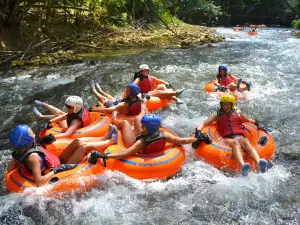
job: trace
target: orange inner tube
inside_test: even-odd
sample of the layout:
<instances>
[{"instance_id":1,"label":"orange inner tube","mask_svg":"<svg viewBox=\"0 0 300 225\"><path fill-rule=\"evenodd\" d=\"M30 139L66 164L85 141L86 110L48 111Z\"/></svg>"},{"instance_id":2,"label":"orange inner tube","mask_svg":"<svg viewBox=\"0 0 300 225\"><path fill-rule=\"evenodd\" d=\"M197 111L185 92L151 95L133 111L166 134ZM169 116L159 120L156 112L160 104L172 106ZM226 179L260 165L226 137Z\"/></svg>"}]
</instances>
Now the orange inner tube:
<instances>
[{"instance_id":1,"label":"orange inner tube","mask_svg":"<svg viewBox=\"0 0 300 225\"><path fill-rule=\"evenodd\" d=\"M222 143L222 140L219 135L217 130L217 126L214 122L212 125L207 126L202 129L202 132L207 134L212 140L212 144L206 144L202 142L196 150L196 154L204 160L215 167L219 169L231 170L232 171L240 170L241 168L233 157L231 148L226 145ZM248 123L243 123L244 127L244 134L246 138L250 141L251 145L255 148L257 152L260 157L270 161L274 154L275 150L275 146L274 141L271 135L265 131L257 128L254 124ZM243 155L245 162L250 163L252 169L256 169L257 167L256 163L251 159L245 151L243 151Z\"/></svg>"},{"instance_id":2,"label":"orange inner tube","mask_svg":"<svg viewBox=\"0 0 300 225\"><path fill-rule=\"evenodd\" d=\"M100 137L105 135L108 130L109 124L111 123L111 119L107 116L104 114L99 113L95 112L90 112L90 125L79 129L75 131L73 135L70 138L74 139L82 137ZM39 135L41 138L47 135L51 134L55 135L56 134L60 134L65 132L67 128L60 128L57 123L52 123L53 128L49 129L45 129L41 131Z\"/></svg>"},{"instance_id":3,"label":"orange inner tube","mask_svg":"<svg viewBox=\"0 0 300 225\"><path fill-rule=\"evenodd\" d=\"M248 34L252 36L257 35L259 34L256 32L250 32L249 30Z\"/></svg>"},{"instance_id":4,"label":"orange inner tube","mask_svg":"<svg viewBox=\"0 0 300 225\"><path fill-rule=\"evenodd\" d=\"M95 186L98 182L95 175L103 174L104 170L103 166L99 164L93 165L89 164L87 158L88 160L89 155L86 155L82 160L80 164L74 169L55 174L47 181L43 188L39 188L39 192L33 187L36 187L32 174L22 167L18 166L13 170L5 173L5 180L7 188L9 192L19 192L23 193L26 189L26 193L31 194L31 193L40 194L46 196L56 197L72 191L83 192L87 191L90 187ZM71 143L72 139L60 139L47 146L47 150L48 150L58 156L59 156L64 149Z\"/></svg>"},{"instance_id":5,"label":"orange inner tube","mask_svg":"<svg viewBox=\"0 0 300 225\"><path fill-rule=\"evenodd\" d=\"M160 152L148 154L136 154L120 160L114 159L109 159L106 161L108 169L115 170L122 172L133 178L138 179L165 179L177 173L183 164L185 160L186 154L186 149L182 146L174 146L174 144L167 143L164 150ZM117 145L112 145L108 147L105 151L106 153L110 153L112 154L127 151L123 144L121 135L119 135L119 141ZM167 132L177 136L176 134L164 128L160 128L165 132ZM101 162L102 164L102 160L97 160Z\"/></svg>"}]
</instances>

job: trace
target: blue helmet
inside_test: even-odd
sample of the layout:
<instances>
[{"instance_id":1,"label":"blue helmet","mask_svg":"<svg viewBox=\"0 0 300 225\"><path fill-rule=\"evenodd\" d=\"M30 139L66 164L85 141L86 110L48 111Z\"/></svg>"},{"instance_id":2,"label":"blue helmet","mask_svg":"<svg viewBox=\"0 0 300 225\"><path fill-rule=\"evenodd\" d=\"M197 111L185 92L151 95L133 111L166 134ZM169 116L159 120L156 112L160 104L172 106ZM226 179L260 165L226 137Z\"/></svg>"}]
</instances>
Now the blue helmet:
<instances>
[{"instance_id":1,"label":"blue helmet","mask_svg":"<svg viewBox=\"0 0 300 225\"><path fill-rule=\"evenodd\" d=\"M18 125L11 133L9 139L11 145L17 148L24 148L24 147L32 145L34 143L34 139L33 137L29 135L29 129L28 125L27 125L21 124L23 125Z\"/></svg>"},{"instance_id":2,"label":"blue helmet","mask_svg":"<svg viewBox=\"0 0 300 225\"><path fill-rule=\"evenodd\" d=\"M134 97L138 95L139 94L141 90L139 86L137 84L133 83L130 83L129 82L128 87L130 87L131 91L130 89L130 93L129 96L134 96Z\"/></svg>"},{"instance_id":3,"label":"blue helmet","mask_svg":"<svg viewBox=\"0 0 300 225\"><path fill-rule=\"evenodd\" d=\"M141 123L147 127L147 134L150 135L154 134L157 130L158 131L161 125L161 120L159 116L154 114L147 114L143 116L141 120Z\"/></svg>"},{"instance_id":4,"label":"blue helmet","mask_svg":"<svg viewBox=\"0 0 300 225\"><path fill-rule=\"evenodd\" d=\"M228 69L229 68L225 65L220 65L218 69L220 72L220 70L224 70L227 71Z\"/></svg>"}]
</instances>

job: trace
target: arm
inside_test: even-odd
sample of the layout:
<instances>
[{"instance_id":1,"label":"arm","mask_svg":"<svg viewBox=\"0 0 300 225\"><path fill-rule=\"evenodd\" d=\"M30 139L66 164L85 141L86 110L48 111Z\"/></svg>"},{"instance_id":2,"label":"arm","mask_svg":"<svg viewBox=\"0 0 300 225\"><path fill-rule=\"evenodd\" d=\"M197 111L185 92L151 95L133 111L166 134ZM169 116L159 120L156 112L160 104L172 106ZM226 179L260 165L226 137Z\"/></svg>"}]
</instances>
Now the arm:
<instances>
[{"instance_id":1,"label":"arm","mask_svg":"<svg viewBox=\"0 0 300 225\"><path fill-rule=\"evenodd\" d=\"M239 78L235 76L234 76L231 74L230 73L231 76L234 80L238 80Z\"/></svg>"},{"instance_id":2,"label":"arm","mask_svg":"<svg viewBox=\"0 0 300 225\"><path fill-rule=\"evenodd\" d=\"M17 165L14 159L8 161L7 172L9 172L13 170Z\"/></svg>"},{"instance_id":3,"label":"arm","mask_svg":"<svg viewBox=\"0 0 300 225\"><path fill-rule=\"evenodd\" d=\"M201 131L203 128L203 127L208 125L215 121L217 121L217 113L212 114L207 120L206 120L201 124L199 125L197 129Z\"/></svg>"},{"instance_id":4,"label":"arm","mask_svg":"<svg viewBox=\"0 0 300 225\"><path fill-rule=\"evenodd\" d=\"M165 137L166 137L166 141L172 143L181 145L182 144L189 144L197 141L197 138L191 137L189 137L181 138L168 133L164 133Z\"/></svg>"},{"instance_id":5,"label":"arm","mask_svg":"<svg viewBox=\"0 0 300 225\"><path fill-rule=\"evenodd\" d=\"M110 114L114 111L116 110L116 106L113 106L109 108L101 108L93 109L92 113L93 112L98 112L106 114Z\"/></svg>"},{"instance_id":6,"label":"arm","mask_svg":"<svg viewBox=\"0 0 300 225\"><path fill-rule=\"evenodd\" d=\"M37 187L41 186L46 183L46 182L50 177L54 175L54 172L51 172L43 176L42 176L40 167L41 163L41 160L38 154L37 153L33 153L29 155L29 156L25 161L25 162L27 166L32 172L32 174L34 178L35 183Z\"/></svg>"},{"instance_id":7,"label":"arm","mask_svg":"<svg viewBox=\"0 0 300 225\"><path fill-rule=\"evenodd\" d=\"M255 124L256 122L256 121L247 117L241 110L237 110L237 112L244 123L245 122L249 122Z\"/></svg>"},{"instance_id":8,"label":"arm","mask_svg":"<svg viewBox=\"0 0 300 225\"><path fill-rule=\"evenodd\" d=\"M217 77L216 80L214 82L215 85L220 86L220 82L219 84L218 79Z\"/></svg>"},{"instance_id":9,"label":"arm","mask_svg":"<svg viewBox=\"0 0 300 225\"><path fill-rule=\"evenodd\" d=\"M170 84L167 82L152 76L151 77L155 83L159 84L163 84L168 85Z\"/></svg>"},{"instance_id":10,"label":"arm","mask_svg":"<svg viewBox=\"0 0 300 225\"><path fill-rule=\"evenodd\" d=\"M141 149L143 149L145 145L144 146L144 142L142 138L141 140L136 141L131 147L127 149L127 151L120 153L115 154L111 154L107 155L107 158L110 159L122 159L132 155L141 151Z\"/></svg>"},{"instance_id":11,"label":"arm","mask_svg":"<svg viewBox=\"0 0 300 225\"><path fill-rule=\"evenodd\" d=\"M62 115L60 115L48 121L52 123L52 122L56 122L54 123L59 122L65 120L67 116L67 113L66 113Z\"/></svg>"},{"instance_id":12,"label":"arm","mask_svg":"<svg viewBox=\"0 0 300 225\"><path fill-rule=\"evenodd\" d=\"M74 132L81 127L82 123L81 125L81 121L76 119L77 120L73 120L71 124L68 128L65 133L63 133L55 135L53 136L57 139L58 138L67 138L71 137Z\"/></svg>"},{"instance_id":13,"label":"arm","mask_svg":"<svg viewBox=\"0 0 300 225\"><path fill-rule=\"evenodd\" d=\"M97 109L93 109L93 112L98 112L107 114L111 114L113 111L117 111L121 113L124 113L122 112L126 111L125 103L123 102L119 103L118 105L110 107L111 108L103 108ZM128 112L128 109L127 110Z\"/></svg>"},{"instance_id":14,"label":"arm","mask_svg":"<svg viewBox=\"0 0 300 225\"><path fill-rule=\"evenodd\" d=\"M141 82L140 78L136 78L134 81L135 84L140 85L140 80Z\"/></svg>"}]
</instances>

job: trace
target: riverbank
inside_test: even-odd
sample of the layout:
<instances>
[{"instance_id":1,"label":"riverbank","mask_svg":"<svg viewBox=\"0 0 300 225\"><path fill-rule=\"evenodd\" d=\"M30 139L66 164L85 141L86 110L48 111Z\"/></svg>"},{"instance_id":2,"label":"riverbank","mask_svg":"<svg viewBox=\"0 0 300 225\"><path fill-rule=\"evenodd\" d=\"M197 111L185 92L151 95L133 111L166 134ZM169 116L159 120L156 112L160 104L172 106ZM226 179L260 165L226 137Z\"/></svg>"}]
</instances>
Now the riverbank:
<instances>
[{"instance_id":1,"label":"riverbank","mask_svg":"<svg viewBox=\"0 0 300 225\"><path fill-rule=\"evenodd\" d=\"M291 35L296 37L300 37L300 31L293 31L292 30Z\"/></svg>"},{"instance_id":2,"label":"riverbank","mask_svg":"<svg viewBox=\"0 0 300 225\"><path fill-rule=\"evenodd\" d=\"M104 36L100 39L95 38L92 45L98 48L100 47L104 50L118 49L135 48L146 48L144 47L153 48L167 49L174 48L188 48L194 45L204 44L209 43L214 43L224 41L224 37L216 35L216 32L214 28L211 28L199 26L186 26L182 27L178 27L175 29L170 30L166 29L144 30L128 29L129 28L123 29L119 28ZM85 47L81 50L87 50Z\"/></svg>"},{"instance_id":3,"label":"riverbank","mask_svg":"<svg viewBox=\"0 0 300 225\"><path fill-rule=\"evenodd\" d=\"M217 35L214 28L199 26L186 25L179 27L172 27L172 29L161 28L144 30L142 29L118 28L110 29L81 35L76 38L68 39L62 38L64 39L53 38L55 41L48 38L44 40L39 40L39 43L32 45L32 49L20 50L14 55L10 55L6 58L2 60L2 66L5 65L9 67L16 67L20 68L30 66L44 66L55 65L65 63L71 63L82 62L81 56L85 54L85 58L94 53L106 55L109 53L114 55L114 51L137 49L176 49L189 48L196 45L215 43L224 41L225 37ZM49 48L49 46L54 45L55 43L56 48ZM33 48L37 45L41 45L36 50ZM30 54L28 50L32 50Z\"/></svg>"}]
</instances>

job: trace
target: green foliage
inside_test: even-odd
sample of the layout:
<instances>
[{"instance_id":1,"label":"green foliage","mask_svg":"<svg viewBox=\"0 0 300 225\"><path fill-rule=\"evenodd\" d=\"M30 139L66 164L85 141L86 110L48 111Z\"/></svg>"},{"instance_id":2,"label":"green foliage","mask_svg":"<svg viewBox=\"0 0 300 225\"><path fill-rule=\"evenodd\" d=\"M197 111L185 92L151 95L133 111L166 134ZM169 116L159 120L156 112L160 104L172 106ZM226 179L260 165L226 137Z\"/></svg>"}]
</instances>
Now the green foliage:
<instances>
[{"instance_id":1,"label":"green foliage","mask_svg":"<svg viewBox=\"0 0 300 225\"><path fill-rule=\"evenodd\" d=\"M292 23L292 27L296 29L300 29L300 19L296 20L293 20Z\"/></svg>"},{"instance_id":2,"label":"green foliage","mask_svg":"<svg viewBox=\"0 0 300 225\"><path fill-rule=\"evenodd\" d=\"M163 21L167 24L170 24L172 22L172 18L169 12L164 12L166 13L163 13L161 17L162 17Z\"/></svg>"},{"instance_id":3,"label":"green foliage","mask_svg":"<svg viewBox=\"0 0 300 225\"><path fill-rule=\"evenodd\" d=\"M176 9L179 18L186 22L198 24L203 22L209 24L213 21L217 21L218 20L218 16L222 15L222 11L220 6L215 5L212 1L208 0L179 0Z\"/></svg>"},{"instance_id":4,"label":"green foliage","mask_svg":"<svg viewBox=\"0 0 300 225\"><path fill-rule=\"evenodd\" d=\"M285 21L290 23L292 19L300 18L300 0L198 0L46 0L0 0L0 26L8 26L17 28L23 24L32 24L36 26L49 25L53 27L74 26L79 28L83 27L89 29L93 27L106 26L124 26L147 27L153 23L160 23L180 25L183 21L188 23L201 24L203 23L210 24L217 21L225 15L232 15L232 19L236 15L248 16L251 18L262 18L266 20L261 22L279 23ZM298 21L291 23L295 27L299 27Z\"/></svg>"},{"instance_id":5,"label":"green foliage","mask_svg":"<svg viewBox=\"0 0 300 225\"><path fill-rule=\"evenodd\" d=\"M174 16L172 17L173 19L173 23L177 26L182 26L186 24L181 20L178 18Z\"/></svg>"},{"instance_id":6,"label":"green foliage","mask_svg":"<svg viewBox=\"0 0 300 225\"><path fill-rule=\"evenodd\" d=\"M126 0L104 0L103 3L105 10L106 8L107 16L107 20L109 24L112 24L116 25L123 26L126 24L127 19L127 15L125 7L126 3Z\"/></svg>"}]
</instances>

